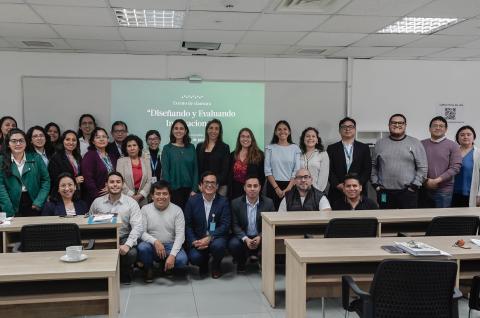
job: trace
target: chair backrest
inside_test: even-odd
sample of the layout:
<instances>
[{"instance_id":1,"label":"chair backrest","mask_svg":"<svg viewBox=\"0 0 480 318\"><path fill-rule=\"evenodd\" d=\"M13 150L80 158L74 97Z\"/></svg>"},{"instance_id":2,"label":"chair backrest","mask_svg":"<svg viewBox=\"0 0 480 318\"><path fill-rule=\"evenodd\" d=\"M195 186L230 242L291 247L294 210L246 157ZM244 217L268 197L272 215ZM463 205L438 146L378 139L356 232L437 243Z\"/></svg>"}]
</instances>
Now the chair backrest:
<instances>
[{"instance_id":1,"label":"chair backrest","mask_svg":"<svg viewBox=\"0 0 480 318\"><path fill-rule=\"evenodd\" d=\"M372 317L381 318L398 318L402 317L417 318L431 317L440 318L448 318L452 317L454 287L455 285L457 270L457 264L453 261L419 260L384 260L378 267L371 285L370 292L372 299L371 305Z\"/></svg>"},{"instance_id":2,"label":"chair backrest","mask_svg":"<svg viewBox=\"0 0 480 318\"><path fill-rule=\"evenodd\" d=\"M479 225L479 218L474 216L447 216L443 217L437 217L433 218L428 227L425 236L441 236L472 235L476 235Z\"/></svg>"},{"instance_id":3,"label":"chair backrest","mask_svg":"<svg viewBox=\"0 0 480 318\"><path fill-rule=\"evenodd\" d=\"M57 223L49 224L26 225L21 228L21 251L24 252L47 251L54 251L65 250L66 247L74 245L81 245L80 231L77 224L69 223L61 224Z\"/></svg>"},{"instance_id":4,"label":"chair backrest","mask_svg":"<svg viewBox=\"0 0 480 318\"><path fill-rule=\"evenodd\" d=\"M378 228L378 220L375 218L332 218L327 225L324 235L325 238L345 238L368 237L376 237Z\"/></svg>"}]
</instances>

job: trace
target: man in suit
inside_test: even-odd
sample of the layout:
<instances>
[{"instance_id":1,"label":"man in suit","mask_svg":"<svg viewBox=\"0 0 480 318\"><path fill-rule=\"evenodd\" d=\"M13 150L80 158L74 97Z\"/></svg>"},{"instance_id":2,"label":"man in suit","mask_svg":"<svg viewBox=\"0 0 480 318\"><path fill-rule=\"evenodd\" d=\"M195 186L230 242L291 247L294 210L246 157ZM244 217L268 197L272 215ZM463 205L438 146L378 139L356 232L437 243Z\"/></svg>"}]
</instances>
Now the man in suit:
<instances>
[{"instance_id":1,"label":"man in suit","mask_svg":"<svg viewBox=\"0 0 480 318\"><path fill-rule=\"evenodd\" d=\"M230 207L227 199L216 193L219 185L216 177L214 173L210 171L206 171L201 176L199 185L200 193L190 197L186 204L185 211L186 233L187 247L189 247L189 255L190 263L199 267L201 276L207 275L208 270L208 266L210 255L212 256L212 278L217 279L222 275L221 268L221 262L225 254L231 221Z\"/></svg>"},{"instance_id":2,"label":"man in suit","mask_svg":"<svg viewBox=\"0 0 480 318\"><path fill-rule=\"evenodd\" d=\"M111 134L114 140L114 141L108 144L107 148L107 152L117 160L121 157L128 155L122 151L122 144L128 134L128 128L126 123L122 121L115 121L112 125L111 130Z\"/></svg>"},{"instance_id":3,"label":"man in suit","mask_svg":"<svg viewBox=\"0 0 480 318\"><path fill-rule=\"evenodd\" d=\"M342 140L327 147L327 152L329 156L330 162L329 181L330 187L328 196L331 203L343 199L344 182L343 182L345 175L353 173L357 174L366 196L367 183L370 178L372 161L369 146L355 140L356 132L356 123L354 119L346 117L339 121L339 132Z\"/></svg>"},{"instance_id":4,"label":"man in suit","mask_svg":"<svg viewBox=\"0 0 480 318\"><path fill-rule=\"evenodd\" d=\"M232 225L233 235L229 242L229 250L237 264L237 272L241 273L245 271L245 264L248 255L257 255L261 245L261 212L268 211L275 211L273 201L269 198L260 194L261 186L258 176L248 176L245 182L244 187L245 195L239 197L233 200L231 204L232 214Z\"/></svg>"}]
</instances>

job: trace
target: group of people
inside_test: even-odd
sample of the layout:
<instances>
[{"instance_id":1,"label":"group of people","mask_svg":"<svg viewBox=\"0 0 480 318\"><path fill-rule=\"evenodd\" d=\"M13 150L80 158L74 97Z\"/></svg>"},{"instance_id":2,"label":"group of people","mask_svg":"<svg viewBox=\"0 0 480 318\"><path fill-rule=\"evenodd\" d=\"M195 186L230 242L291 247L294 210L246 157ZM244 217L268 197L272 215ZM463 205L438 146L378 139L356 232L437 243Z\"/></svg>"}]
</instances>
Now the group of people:
<instances>
[{"instance_id":1,"label":"group of people","mask_svg":"<svg viewBox=\"0 0 480 318\"><path fill-rule=\"evenodd\" d=\"M474 145L476 134L471 126L463 126L456 132L456 142L446 138L448 123L443 117L433 117L429 126L431 138L420 141L406 134L407 119L403 114L392 114L388 123L390 135L377 141L372 153L368 145L356 140L356 121L348 117L343 118L338 125L341 140L324 148L317 128L309 127L302 132L298 145L293 142L289 122L281 120L275 126L271 142L263 151L259 149L252 131L246 127L239 131L234 151L222 140L223 128L220 120L214 119L206 124L204 141L195 146L191 142L188 125L181 119L174 120L170 130L169 143L160 149L161 137L157 130L148 130L145 136L146 148L138 136L129 134L127 123L115 121L111 127L112 143L106 129L98 127L92 114L84 114L79 118L78 131L66 130L62 134L58 125L50 123L44 128L36 125L25 132L18 128L14 118L7 116L0 118L0 210L12 216L63 215L114 213L122 219L120 240L121 276L123 282L130 282L133 265L139 262L143 268L146 282L153 281L153 261L161 263L164 271L182 272L188 263L198 266L200 275L207 275L211 258L211 276L216 279L222 275L220 264L228 248L237 265L237 271L243 272L248 258L256 259L261 245L261 211L298 211L387 209L424 207L475 206L480 203L478 192L480 173L479 151ZM368 180L377 193L377 204L366 196Z\"/></svg>"}]
</instances>

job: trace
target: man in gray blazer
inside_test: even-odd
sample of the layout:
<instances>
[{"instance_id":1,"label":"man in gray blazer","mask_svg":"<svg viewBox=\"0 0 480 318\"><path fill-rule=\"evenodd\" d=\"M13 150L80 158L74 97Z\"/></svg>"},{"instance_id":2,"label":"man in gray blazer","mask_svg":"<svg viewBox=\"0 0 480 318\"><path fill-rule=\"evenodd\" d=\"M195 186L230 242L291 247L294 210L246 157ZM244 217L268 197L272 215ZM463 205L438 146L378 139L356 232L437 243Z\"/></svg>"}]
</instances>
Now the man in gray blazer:
<instances>
[{"instance_id":1,"label":"man in gray blazer","mask_svg":"<svg viewBox=\"0 0 480 318\"><path fill-rule=\"evenodd\" d=\"M233 235L228 244L230 252L237 264L237 272L241 273L245 271L245 264L248 256L258 254L261 244L261 212L270 211L275 211L274 205L272 200L260 194L261 190L261 186L258 177L254 176L248 176L244 185L245 195L231 201L232 225Z\"/></svg>"}]
</instances>

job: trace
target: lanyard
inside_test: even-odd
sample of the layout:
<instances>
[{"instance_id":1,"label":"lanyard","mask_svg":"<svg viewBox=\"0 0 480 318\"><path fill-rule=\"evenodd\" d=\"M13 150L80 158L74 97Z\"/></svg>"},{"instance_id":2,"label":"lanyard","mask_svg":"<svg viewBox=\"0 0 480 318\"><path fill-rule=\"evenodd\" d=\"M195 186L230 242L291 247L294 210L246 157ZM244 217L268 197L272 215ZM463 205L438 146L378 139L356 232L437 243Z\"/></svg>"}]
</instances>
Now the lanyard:
<instances>
[{"instance_id":1,"label":"lanyard","mask_svg":"<svg viewBox=\"0 0 480 318\"><path fill-rule=\"evenodd\" d=\"M152 170L152 174L154 174L158 165L158 164L160 160L158 155L157 155L155 163L154 162L153 157L150 158L150 161Z\"/></svg>"},{"instance_id":2,"label":"lanyard","mask_svg":"<svg viewBox=\"0 0 480 318\"><path fill-rule=\"evenodd\" d=\"M97 152L98 154L102 160L108 172L109 173L113 171L113 164L112 164L108 155L104 156L98 151Z\"/></svg>"}]
</instances>

